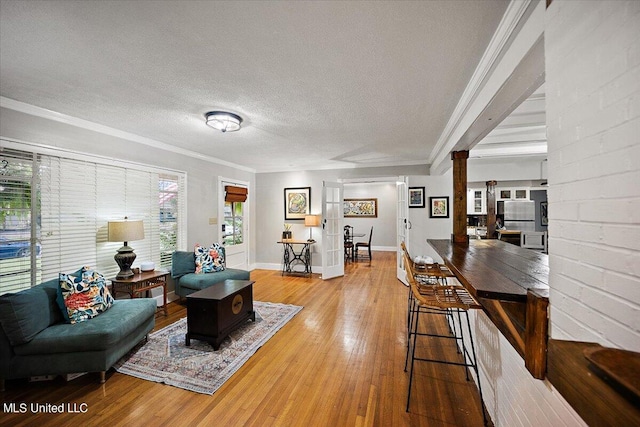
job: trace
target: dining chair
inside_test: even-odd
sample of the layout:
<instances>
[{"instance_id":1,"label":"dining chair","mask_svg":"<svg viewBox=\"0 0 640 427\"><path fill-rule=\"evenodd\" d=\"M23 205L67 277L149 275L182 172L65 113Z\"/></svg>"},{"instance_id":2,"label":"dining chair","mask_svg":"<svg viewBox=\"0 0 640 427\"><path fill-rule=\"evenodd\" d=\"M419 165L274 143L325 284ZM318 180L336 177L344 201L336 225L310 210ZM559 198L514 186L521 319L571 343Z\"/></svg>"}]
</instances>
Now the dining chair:
<instances>
[{"instance_id":1,"label":"dining chair","mask_svg":"<svg viewBox=\"0 0 640 427\"><path fill-rule=\"evenodd\" d=\"M403 255L407 277L413 297L411 330L407 344L407 359L411 355L406 411L409 412L415 361L432 362L439 366L443 364L460 366L464 368L467 381L471 381L468 367L475 373L483 414L484 425L487 425L486 409L484 404L472 331L467 310L483 308L461 285L419 285L410 267L413 263L405 251ZM462 361L450 359L434 359L420 356L416 356L417 337L428 337L455 340L458 353L462 354ZM450 316L451 312L456 315L459 326L456 333L452 333L451 328L449 335L425 331L433 323L419 322L420 314L433 314ZM468 346L463 333L464 328L462 317L466 318L466 329L468 333ZM434 346L433 342L429 340L429 346ZM428 346L422 346L421 350L427 349ZM408 365L405 361L405 373Z\"/></svg>"},{"instance_id":2,"label":"dining chair","mask_svg":"<svg viewBox=\"0 0 640 427\"><path fill-rule=\"evenodd\" d=\"M373 230L373 225L370 230L368 242L357 242L355 245L355 254L354 258L357 260L361 257L364 259L368 257L370 263L372 259L371 246L371 245ZM362 249L366 248L367 250L367 254L360 255L359 253L359 249L363 248Z\"/></svg>"},{"instance_id":3,"label":"dining chair","mask_svg":"<svg viewBox=\"0 0 640 427\"><path fill-rule=\"evenodd\" d=\"M344 225L344 255L346 261L354 259L354 252L353 231L353 227L349 225Z\"/></svg>"}]
</instances>

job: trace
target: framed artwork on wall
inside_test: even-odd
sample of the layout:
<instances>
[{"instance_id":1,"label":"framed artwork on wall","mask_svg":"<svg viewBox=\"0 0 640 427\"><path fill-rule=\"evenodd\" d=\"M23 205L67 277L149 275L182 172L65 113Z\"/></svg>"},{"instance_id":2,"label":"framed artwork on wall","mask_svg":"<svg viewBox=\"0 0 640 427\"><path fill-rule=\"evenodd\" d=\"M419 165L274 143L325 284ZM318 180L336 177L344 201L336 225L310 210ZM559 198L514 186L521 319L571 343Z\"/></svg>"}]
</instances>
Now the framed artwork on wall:
<instances>
[{"instance_id":1,"label":"framed artwork on wall","mask_svg":"<svg viewBox=\"0 0 640 427\"><path fill-rule=\"evenodd\" d=\"M409 187L408 204L409 208L425 208L425 187Z\"/></svg>"},{"instance_id":2,"label":"framed artwork on wall","mask_svg":"<svg viewBox=\"0 0 640 427\"><path fill-rule=\"evenodd\" d=\"M297 188L284 188L284 202L285 220L289 220L304 219L305 215L310 215L311 195L311 187L301 187Z\"/></svg>"},{"instance_id":3,"label":"framed artwork on wall","mask_svg":"<svg viewBox=\"0 0 640 427\"><path fill-rule=\"evenodd\" d=\"M449 218L449 196L443 196L441 197L430 197L430 218Z\"/></svg>"},{"instance_id":4,"label":"framed artwork on wall","mask_svg":"<svg viewBox=\"0 0 640 427\"><path fill-rule=\"evenodd\" d=\"M345 197L343 206L344 208L344 218L377 218L378 211L378 207L377 198L357 199L346 199Z\"/></svg>"}]
</instances>

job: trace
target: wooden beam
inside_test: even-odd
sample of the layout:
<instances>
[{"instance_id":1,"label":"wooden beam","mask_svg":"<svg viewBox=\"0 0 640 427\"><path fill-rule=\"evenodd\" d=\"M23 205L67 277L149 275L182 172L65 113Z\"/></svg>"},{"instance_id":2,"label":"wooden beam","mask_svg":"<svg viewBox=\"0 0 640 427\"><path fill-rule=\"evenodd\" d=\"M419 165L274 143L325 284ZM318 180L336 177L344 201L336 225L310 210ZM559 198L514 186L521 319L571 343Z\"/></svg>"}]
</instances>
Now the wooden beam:
<instances>
[{"instance_id":1,"label":"wooden beam","mask_svg":"<svg viewBox=\"0 0 640 427\"><path fill-rule=\"evenodd\" d=\"M469 156L469 151L458 151L450 153L453 161L453 229L452 241L458 243L468 242L467 227L467 160Z\"/></svg>"},{"instance_id":2,"label":"wooden beam","mask_svg":"<svg viewBox=\"0 0 640 427\"><path fill-rule=\"evenodd\" d=\"M487 190L486 195L487 217L487 229L486 238L492 239L496 237L496 199L495 188L497 184L497 181L494 180L486 182Z\"/></svg>"},{"instance_id":3,"label":"wooden beam","mask_svg":"<svg viewBox=\"0 0 640 427\"><path fill-rule=\"evenodd\" d=\"M545 379L547 364L547 349L548 327L548 308L549 302L548 298L539 296L530 290L527 294L525 330L525 366L535 379Z\"/></svg>"}]
</instances>

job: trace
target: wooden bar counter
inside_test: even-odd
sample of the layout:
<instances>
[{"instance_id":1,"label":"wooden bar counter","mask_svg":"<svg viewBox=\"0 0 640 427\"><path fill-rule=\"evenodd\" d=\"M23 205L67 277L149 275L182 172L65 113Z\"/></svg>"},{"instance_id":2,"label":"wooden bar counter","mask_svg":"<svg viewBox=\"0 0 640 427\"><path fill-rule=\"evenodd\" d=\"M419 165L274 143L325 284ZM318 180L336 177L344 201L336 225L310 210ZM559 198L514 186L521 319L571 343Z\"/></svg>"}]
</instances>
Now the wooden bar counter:
<instances>
[{"instance_id":1,"label":"wooden bar counter","mask_svg":"<svg viewBox=\"0 0 640 427\"><path fill-rule=\"evenodd\" d=\"M529 372L537 379L547 379L571 405L588 425L640 425L640 384L637 372L640 361L638 354L616 349L605 349L596 344L548 339L548 318L549 276L548 255L493 239L489 240L472 240L468 243L454 243L448 240L428 240L457 278L482 305L487 315L522 357ZM587 352L606 351L605 370L586 359ZM619 384L632 384L633 394L630 388L622 388Z\"/></svg>"},{"instance_id":2,"label":"wooden bar counter","mask_svg":"<svg viewBox=\"0 0 640 427\"><path fill-rule=\"evenodd\" d=\"M517 302L527 302L527 290L533 290L538 296L548 298L549 291L548 280L549 274L548 255L509 244L503 241L492 239L471 239L468 244L453 243L448 240L428 240L428 242L444 260L445 264L449 267L468 290L476 297Z\"/></svg>"},{"instance_id":3,"label":"wooden bar counter","mask_svg":"<svg viewBox=\"0 0 640 427\"><path fill-rule=\"evenodd\" d=\"M482 305L489 317L525 361L525 366L534 377L540 379L544 378L546 369L548 322L547 312L549 291L548 280L549 274L548 255L513 245L496 239L479 240L475 239L465 243L455 243L449 240L428 240L429 244L434 248L462 284Z\"/></svg>"}]
</instances>

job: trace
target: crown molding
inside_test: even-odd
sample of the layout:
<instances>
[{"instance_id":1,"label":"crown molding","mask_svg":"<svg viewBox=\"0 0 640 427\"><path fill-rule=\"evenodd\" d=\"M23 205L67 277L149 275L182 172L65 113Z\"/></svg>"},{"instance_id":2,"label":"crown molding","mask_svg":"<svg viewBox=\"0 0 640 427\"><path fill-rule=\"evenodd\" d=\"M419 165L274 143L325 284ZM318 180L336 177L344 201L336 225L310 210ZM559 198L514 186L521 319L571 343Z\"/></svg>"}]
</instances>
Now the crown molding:
<instances>
[{"instance_id":1,"label":"crown molding","mask_svg":"<svg viewBox=\"0 0 640 427\"><path fill-rule=\"evenodd\" d=\"M121 130L57 112L1 96L0 97L0 107L9 109L37 117L70 125L79 128L126 140L170 152L225 166L244 171L255 173L254 169L250 168L193 151L180 148L169 144Z\"/></svg>"}]
</instances>

